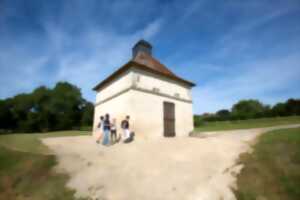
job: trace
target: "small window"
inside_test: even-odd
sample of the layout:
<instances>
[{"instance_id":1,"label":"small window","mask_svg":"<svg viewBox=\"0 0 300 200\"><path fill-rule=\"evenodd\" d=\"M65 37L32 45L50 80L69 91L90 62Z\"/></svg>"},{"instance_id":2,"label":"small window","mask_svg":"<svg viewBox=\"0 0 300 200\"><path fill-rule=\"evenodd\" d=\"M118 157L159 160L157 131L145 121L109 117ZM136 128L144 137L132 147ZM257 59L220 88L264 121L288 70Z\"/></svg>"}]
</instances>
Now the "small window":
<instances>
[{"instance_id":1,"label":"small window","mask_svg":"<svg viewBox=\"0 0 300 200\"><path fill-rule=\"evenodd\" d=\"M140 75L137 75L136 78L136 82L140 82Z\"/></svg>"},{"instance_id":2,"label":"small window","mask_svg":"<svg viewBox=\"0 0 300 200\"><path fill-rule=\"evenodd\" d=\"M158 93L160 92L159 88L154 87L152 90L153 92Z\"/></svg>"}]
</instances>

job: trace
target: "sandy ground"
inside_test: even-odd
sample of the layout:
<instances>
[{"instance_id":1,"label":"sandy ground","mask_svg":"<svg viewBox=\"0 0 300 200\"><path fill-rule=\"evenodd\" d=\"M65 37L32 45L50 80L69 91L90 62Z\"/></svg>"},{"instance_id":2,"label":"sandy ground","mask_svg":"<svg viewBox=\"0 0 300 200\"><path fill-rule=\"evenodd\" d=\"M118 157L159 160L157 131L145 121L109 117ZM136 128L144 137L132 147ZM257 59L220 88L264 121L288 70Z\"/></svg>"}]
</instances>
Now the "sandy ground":
<instances>
[{"instance_id":1,"label":"sandy ground","mask_svg":"<svg viewBox=\"0 0 300 200\"><path fill-rule=\"evenodd\" d=\"M70 179L68 183L68 187L75 189L77 197L88 197L92 199L119 200L204 200L234 200L235 198L231 190L235 185L236 175L242 167L241 165L236 165L236 161L241 153L245 152L250 150L250 143L260 134L267 131L280 128L300 126L298 125L290 125L267 128L227 131L212 133L203 133L201 138L185 137L187 138L166 138L155 140L138 140L138 137L132 144L116 144L109 147L105 147L101 145L97 145L91 136L84 136L42 139L58 157L59 163L56 169L61 172L64 172L70 175Z\"/></svg>"}]
</instances>

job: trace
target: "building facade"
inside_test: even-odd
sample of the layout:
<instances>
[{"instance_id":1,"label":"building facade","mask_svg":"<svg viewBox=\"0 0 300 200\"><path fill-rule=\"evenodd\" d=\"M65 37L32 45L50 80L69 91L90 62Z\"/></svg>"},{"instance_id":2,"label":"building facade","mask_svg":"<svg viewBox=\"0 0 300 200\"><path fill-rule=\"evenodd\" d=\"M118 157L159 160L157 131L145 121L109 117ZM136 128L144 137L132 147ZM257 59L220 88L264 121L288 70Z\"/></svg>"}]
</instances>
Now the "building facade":
<instances>
[{"instance_id":1,"label":"building facade","mask_svg":"<svg viewBox=\"0 0 300 200\"><path fill-rule=\"evenodd\" d=\"M96 98L94 117L94 129L95 131L100 119L100 116L104 116L107 112L112 118L116 118L118 125L118 131L121 131L120 126L121 121L128 115L130 116L130 129L136 133L136 137L153 138L180 136L187 136L193 129L193 118L191 90L194 84L177 76L161 63L152 57L152 46L147 42L141 39L133 48L133 56L131 60L111 75L97 85L94 89L97 93Z\"/></svg>"}]
</instances>

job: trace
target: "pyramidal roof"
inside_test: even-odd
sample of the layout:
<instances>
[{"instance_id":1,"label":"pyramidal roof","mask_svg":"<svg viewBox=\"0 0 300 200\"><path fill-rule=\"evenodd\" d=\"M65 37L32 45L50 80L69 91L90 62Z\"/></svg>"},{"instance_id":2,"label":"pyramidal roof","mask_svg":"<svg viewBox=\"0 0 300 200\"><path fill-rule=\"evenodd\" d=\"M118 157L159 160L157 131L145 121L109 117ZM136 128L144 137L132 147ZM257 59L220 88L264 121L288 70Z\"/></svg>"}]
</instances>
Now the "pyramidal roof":
<instances>
[{"instance_id":1,"label":"pyramidal roof","mask_svg":"<svg viewBox=\"0 0 300 200\"><path fill-rule=\"evenodd\" d=\"M150 55L144 52L138 52L137 55L131 60L133 61L140 64L145 65L147 67L152 69L153 70L157 71L166 75L175 76L175 74L164 65L162 64L157 60Z\"/></svg>"},{"instance_id":2,"label":"pyramidal roof","mask_svg":"<svg viewBox=\"0 0 300 200\"><path fill-rule=\"evenodd\" d=\"M109 83L131 67L136 68L147 71L151 73L157 74L182 83L191 87L195 86L195 84L189 81L183 79L174 74L173 72L164 65L157 60L152 56L152 45L144 40L140 40L133 48L133 55L132 59L109 76L92 89L96 91L104 87Z\"/></svg>"}]
</instances>

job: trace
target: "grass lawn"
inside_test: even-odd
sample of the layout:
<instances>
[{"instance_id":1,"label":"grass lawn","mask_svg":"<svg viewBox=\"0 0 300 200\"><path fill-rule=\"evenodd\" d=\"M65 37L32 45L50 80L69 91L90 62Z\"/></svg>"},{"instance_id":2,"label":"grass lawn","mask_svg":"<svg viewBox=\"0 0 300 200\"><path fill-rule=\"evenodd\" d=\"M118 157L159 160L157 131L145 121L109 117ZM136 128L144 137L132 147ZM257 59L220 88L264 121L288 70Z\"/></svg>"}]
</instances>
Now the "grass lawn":
<instances>
[{"instance_id":1,"label":"grass lawn","mask_svg":"<svg viewBox=\"0 0 300 200\"><path fill-rule=\"evenodd\" d=\"M41 143L40 138L51 137L73 136L82 135L86 135L90 134L90 132L82 131L56 131L58 132L40 133L34 133L30 134L26 133L8 134L0 135L0 146L6 147L10 149L19 151L35 153L40 153L38 154L45 153L49 153L49 151L47 147Z\"/></svg>"},{"instance_id":2,"label":"grass lawn","mask_svg":"<svg viewBox=\"0 0 300 200\"><path fill-rule=\"evenodd\" d=\"M60 132L28 134L14 134L0 135L0 200L10 200L14 199L27 200L72 200L74 199L74 191L65 187L65 184L68 178L65 174L57 174L52 170L56 163L56 159L54 155L49 155L50 151L40 142L39 138L50 137L72 136L81 135L86 135L90 132L76 131L62 131Z\"/></svg>"},{"instance_id":3,"label":"grass lawn","mask_svg":"<svg viewBox=\"0 0 300 200\"><path fill-rule=\"evenodd\" d=\"M228 121L208 122L207 122L203 125L199 127L196 127L195 130L197 132L212 131L225 130L242 129L257 128L275 126L281 125L296 124L300 124L300 116L293 116L289 117L282 117L272 118L252 119L248 120Z\"/></svg>"},{"instance_id":4,"label":"grass lawn","mask_svg":"<svg viewBox=\"0 0 300 200\"><path fill-rule=\"evenodd\" d=\"M259 199L268 200L299 200L300 196L300 128L295 128L293 129L283 129L274 131L264 134L260 137L258 142L254 145L254 149L253 153L249 153L243 154L240 158L240 162L245 165L237 179L237 184L238 188L235 193L238 200L255 200Z\"/></svg>"}]
</instances>

